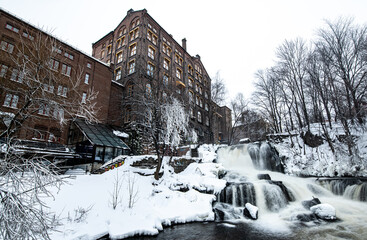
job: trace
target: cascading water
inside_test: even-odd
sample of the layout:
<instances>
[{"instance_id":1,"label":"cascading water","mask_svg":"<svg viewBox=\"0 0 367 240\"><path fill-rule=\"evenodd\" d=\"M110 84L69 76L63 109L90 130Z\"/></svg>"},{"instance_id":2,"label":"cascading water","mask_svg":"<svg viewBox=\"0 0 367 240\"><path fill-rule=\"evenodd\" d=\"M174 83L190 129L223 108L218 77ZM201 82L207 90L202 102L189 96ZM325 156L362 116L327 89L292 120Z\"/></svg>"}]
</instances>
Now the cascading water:
<instances>
[{"instance_id":1,"label":"cascading water","mask_svg":"<svg viewBox=\"0 0 367 240\"><path fill-rule=\"evenodd\" d=\"M342 196L335 195L330 191L318 184L316 178L300 178L286 175L282 173L283 168L274 148L267 143L246 144L220 148L217 152L217 162L222 164L228 173L223 177L227 182L227 186L217 197L217 202L214 206L214 210L218 218L224 220L240 219L242 221L250 221L256 227L270 231L287 233L291 232L301 239L309 239L309 234L316 234L315 238L336 239L340 238L363 239L367 234L367 229L364 225L367 221L367 204L345 198L346 195L356 195L356 192L365 193L367 188L367 183L357 185L353 184L338 188L344 188L340 192ZM324 204L329 204L335 208L338 221L330 222L320 218L315 212L310 210L313 205L320 206L316 205L319 200ZM258 214L257 221L250 220L245 213L248 204L258 207ZM298 228L301 226L308 226L311 228Z\"/></svg>"}]
</instances>

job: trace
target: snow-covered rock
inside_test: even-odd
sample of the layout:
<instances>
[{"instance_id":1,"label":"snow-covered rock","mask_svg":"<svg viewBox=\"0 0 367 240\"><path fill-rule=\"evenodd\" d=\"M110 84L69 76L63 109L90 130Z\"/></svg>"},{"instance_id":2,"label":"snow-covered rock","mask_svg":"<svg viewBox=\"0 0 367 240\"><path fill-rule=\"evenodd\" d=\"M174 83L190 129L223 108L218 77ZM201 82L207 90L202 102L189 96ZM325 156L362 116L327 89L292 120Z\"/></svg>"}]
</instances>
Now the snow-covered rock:
<instances>
[{"instance_id":1,"label":"snow-covered rock","mask_svg":"<svg viewBox=\"0 0 367 240\"><path fill-rule=\"evenodd\" d=\"M250 203L246 203L245 206L244 210L244 214L245 216L250 218L254 220L256 220L258 217L258 207L255 206Z\"/></svg>"},{"instance_id":2,"label":"snow-covered rock","mask_svg":"<svg viewBox=\"0 0 367 240\"><path fill-rule=\"evenodd\" d=\"M329 204L325 203L323 204L319 204L311 207L310 210L320 218L326 220L336 220L336 211L334 207Z\"/></svg>"}]
</instances>

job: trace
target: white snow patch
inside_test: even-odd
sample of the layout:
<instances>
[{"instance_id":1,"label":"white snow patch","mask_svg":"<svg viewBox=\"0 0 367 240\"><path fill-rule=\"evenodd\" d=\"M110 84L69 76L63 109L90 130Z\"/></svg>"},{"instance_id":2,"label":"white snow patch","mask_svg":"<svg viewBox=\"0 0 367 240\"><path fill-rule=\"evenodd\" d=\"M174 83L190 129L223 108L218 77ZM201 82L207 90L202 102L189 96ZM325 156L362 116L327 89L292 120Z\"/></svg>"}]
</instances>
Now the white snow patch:
<instances>
[{"instance_id":1,"label":"white snow patch","mask_svg":"<svg viewBox=\"0 0 367 240\"><path fill-rule=\"evenodd\" d=\"M246 202L245 207L249 212L253 219L257 219L258 207L255 206L249 203L247 203Z\"/></svg>"},{"instance_id":2,"label":"white snow patch","mask_svg":"<svg viewBox=\"0 0 367 240\"><path fill-rule=\"evenodd\" d=\"M336 218L336 211L334 207L329 204L325 203L323 204L319 204L311 207L310 210L319 217L323 219L330 220L335 220Z\"/></svg>"},{"instance_id":3,"label":"white snow patch","mask_svg":"<svg viewBox=\"0 0 367 240\"><path fill-rule=\"evenodd\" d=\"M127 133L118 131L119 130L113 130L113 134L119 137L125 138L129 138L129 135Z\"/></svg>"},{"instance_id":4,"label":"white snow patch","mask_svg":"<svg viewBox=\"0 0 367 240\"><path fill-rule=\"evenodd\" d=\"M146 235L156 235L167 225L197 221L213 221L215 217L212 208L212 203L216 198L214 194L201 193L195 189L217 192L221 191L225 186L225 181L217 178L218 171L222 168L220 164L210 163L197 164L197 163L190 164L186 170L178 174L174 173L171 168L167 166L164 158L164 176L157 182L153 176L142 176L134 172L144 170L129 166L147 156L126 156L125 164L119 167L99 175L79 175L72 179L68 179L66 184L62 185L60 190L56 189L51 189L54 196L45 199L46 204L61 220L61 224L51 234L51 239L55 240L64 239L95 239L108 234L111 239L119 239L141 234ZM113 190L117 173L121 182L121 192L117 206L114 210L111 203ZM129 180L134 183L134 190L136 194L135 203L132 208L129 208ZM77 209L90 209L80 221L76 222L70 216L74 215ZM187 192L175 191L180 185L188 188Z\"/></svg>"}]
</instances>

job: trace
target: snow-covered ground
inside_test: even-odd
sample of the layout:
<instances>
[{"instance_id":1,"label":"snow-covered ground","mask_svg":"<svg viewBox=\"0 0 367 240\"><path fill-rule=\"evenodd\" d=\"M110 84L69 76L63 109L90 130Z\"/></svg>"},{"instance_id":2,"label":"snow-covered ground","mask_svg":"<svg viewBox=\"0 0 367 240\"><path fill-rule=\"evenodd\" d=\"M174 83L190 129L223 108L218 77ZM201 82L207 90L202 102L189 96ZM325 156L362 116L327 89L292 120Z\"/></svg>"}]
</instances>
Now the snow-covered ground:
<instances>
[{"instance_id":1,"label":"snow-covered ground","mask_svg":"<svg viewBox=\"0 0 367 240\"><path fill-rule=\"evenodd\" d=\"M352 128L352 133L355 137L355 148L354 150L356 154L352 157L348 156L348 149L346 144L339 141L337 137L338 136L344 135L343 128L335 123L332 130L329 129L329 133L334 145L336 153L335 156L332 152L326 141L321 145L314 148L307 146L297 132L292 132L295 136L284 138L282 142L274 144L280 155L285 157L285 171L287 174L301 176L328 176L332 177L337 176L367 176L367 134L364 127L358 127ZM322 135L322 129L320 124L312 124L310 129L313 134L320 136Z\"/></svg>"},{"instance_id":2,"label":"snow-covered ground","mask_svg":"<svg viewBox=\"0 0 367 240\"><path fill-rule=\"evenodd\" d=\"M218 179L217 175L222 168L221 164L211 163L215 157L214 148L210 146L204 146L198 151L203 157L203 163L193 163L183 172L175 174L171 168L165 165L163 177L156 182L152 176L143 176L138 173L153 173L155 169L140 169L130 166L133 162L139 160L140 156L127 158L124 165L100 175L84 175L74 176L61 186L60 190L52 189L54 197L46 198L45 202L60 220L60 224L51 234L51 239L95 239L108 234L113 239L119 239L139 234L152 235L158 234L164 227L172 224L196 221L214 221L214 214L212 210L212 203L215 199L215 193L219 192L226 186L226 181ZM116 208L113 209L114 188L120 190L116 196ZM188 191L176 191L183 188ZM209 192L214 194L200 193Z\"/></svg>"}]
</instances>

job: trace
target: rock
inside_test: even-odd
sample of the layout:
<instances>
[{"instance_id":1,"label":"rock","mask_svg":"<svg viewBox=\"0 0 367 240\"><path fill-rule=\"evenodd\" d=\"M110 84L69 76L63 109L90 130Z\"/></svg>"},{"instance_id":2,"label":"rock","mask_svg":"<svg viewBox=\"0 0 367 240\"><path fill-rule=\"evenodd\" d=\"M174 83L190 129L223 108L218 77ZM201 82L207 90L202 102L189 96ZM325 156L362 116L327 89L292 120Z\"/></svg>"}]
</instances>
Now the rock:
<instances>
[{"instance_id":1,"label":"rock","mask_svg":"<svg viewBox=\"0 0 367 240\"><path fill-rule=\"evenodd\" d=\"M271 178L269 174L258 174L257 177L259 180L271 180Z\"/></svg>"},{"instance_id":2,"label":"rock","mask_svg":"<svg viewBox=\"0 0 367 240\"><path fill-rule=\"evenodd\" d=\"M219 220L220 221L224 220L225 213L221 210L217 208L214 208L215 218L215 220Z\"/></svg>"},{"instance_id":3,"label":"rock","mask_svg":"<svg viewBox=\"0 0 367 240\"><path fill-rule=\"evenodd\" d=\"M303 214L298 214L296 217L298 221L303 222L316 222L317 220L317 216L313 213L301 213Z\"/></svg>"},{"instance_id":4,"label":"rock","mask_svg":"<svg viewBox=\"0 0 367 240\"><path fill-rule=\"evenodd\" d=\"M258 219L258 208L255 206L249 203L246 203L245 207L243 211L244 216L251 219L256 220Z\"/></svg>"},{"instance_id":5,"label":"rock","mask_svg":"<svg viewBox=\"0 0 367 240\"><path fill-rule=\"evenodd\" d=\"M310 208L316 205L321 204L320 200L318 198L314 198L311 200L302 201L302 205L307 209L310 210Z\"/></svg>"},{"instance_id":6,"label":"rock","mask_svg":"<svg viewBox=\"0 0 367 240\"><path fill-rule=\"evenodd\" d=\"M325 204L327 203L323 204L319 204L311 207L310 210L319 218L325 220L336 220L336 211L334 207L329 204Z\"/></svg>"}]
</instances>

